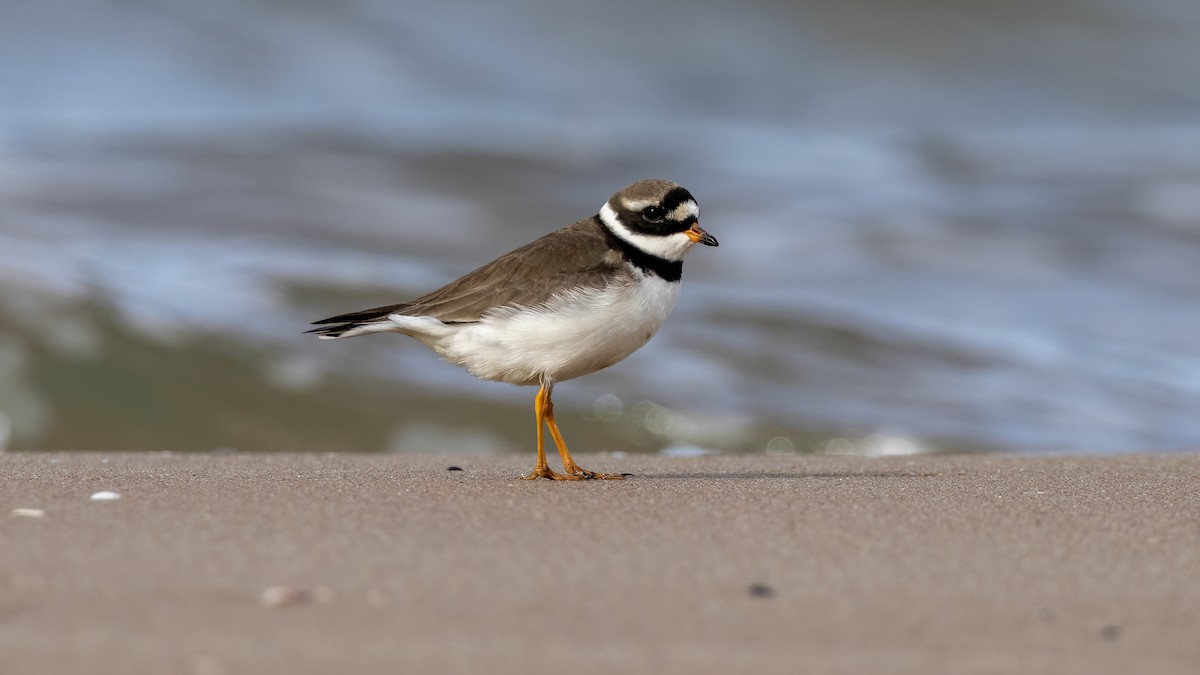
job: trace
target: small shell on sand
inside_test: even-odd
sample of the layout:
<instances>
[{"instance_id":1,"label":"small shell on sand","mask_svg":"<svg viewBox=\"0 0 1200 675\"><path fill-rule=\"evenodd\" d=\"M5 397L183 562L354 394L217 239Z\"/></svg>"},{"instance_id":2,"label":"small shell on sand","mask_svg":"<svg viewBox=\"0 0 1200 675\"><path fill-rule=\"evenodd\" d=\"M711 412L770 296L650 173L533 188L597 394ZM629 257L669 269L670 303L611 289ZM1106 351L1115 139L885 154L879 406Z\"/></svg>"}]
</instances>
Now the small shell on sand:
<instances>
[{"instance_id":1,"label":"small shell on sand","mask_svg":"<svg viewBox=\"0 0 1200 675\"><path fill-rule=\"evenodd\" d=\"M263 591L260 598L262 605L271 608L278 608L308 604L312 599L312 595L307 591L286 586L271 586Z\"/></svg>"},{"instance_id":2,"label":"small shell on sand","mask_svg":"<svg viewBox=\"0 0 1200 675\"><path fill-rule=\"evenodd\" d=\"M121 495L118 493L110 491L100 491L94 493L90 496L90 500L95 501L111 501L120 499Z\"/></svg>"},{"instance_id":3,"label":"small shell on sand","mask_svg":"<svg viewBox=\"0 0 1200 675\"><path fill-rule=\"evenodd\" d=\"M40 518L44 516L46 512L42 509L34 508L17 508L10 511L10 515L20 517Z\"/></svg>"}]
</instances>

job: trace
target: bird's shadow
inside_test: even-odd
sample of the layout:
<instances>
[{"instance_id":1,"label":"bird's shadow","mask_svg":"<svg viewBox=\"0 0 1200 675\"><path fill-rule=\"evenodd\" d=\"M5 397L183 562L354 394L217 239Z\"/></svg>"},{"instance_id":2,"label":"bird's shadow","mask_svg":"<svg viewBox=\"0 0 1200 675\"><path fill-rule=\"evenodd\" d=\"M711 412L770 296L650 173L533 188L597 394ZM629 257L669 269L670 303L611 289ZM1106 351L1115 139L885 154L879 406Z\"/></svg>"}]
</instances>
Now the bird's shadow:
<instances>
[{"instance_id":1,"label":"bird's shadow","mask_svg":"<svg viewBox=\"0 0 1200 675\"><path fill-rule=\"evenodd\" d=\"M931 477L938 474L931 472L877 471L873 472L699 472L677 473L644 473L630 474L630 478L641 480L668 480L701 479L712 480L747 479L796 480L810 479L853 478L912 478Z\"/></svg>"}]
</instances>

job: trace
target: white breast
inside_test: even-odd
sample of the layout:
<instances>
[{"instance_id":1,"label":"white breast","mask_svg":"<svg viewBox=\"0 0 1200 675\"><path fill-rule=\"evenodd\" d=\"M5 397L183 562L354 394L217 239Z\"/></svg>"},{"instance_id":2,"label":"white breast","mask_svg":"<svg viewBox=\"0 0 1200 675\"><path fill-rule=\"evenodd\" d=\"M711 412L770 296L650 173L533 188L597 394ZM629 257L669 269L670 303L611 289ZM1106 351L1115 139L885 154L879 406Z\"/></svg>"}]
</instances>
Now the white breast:
<instances>
[{"instance_id":1,"label":"white breast","mask_svg":"<svg viewBox=\"0 0 1200 675\"><path fill-rule=\"evenodd\" d=\"M563 381L602 369L623 359L646 343L657 332L678 298L680 284L636 271L632 277L600 289L581 289L562 293L544 305L534 308L502 308L491 312L477 323L461 325L453 333L429 344L445 359L463 366L479 378L525 385L536 384L545 379Z\"/></svg>"}]
</instances>

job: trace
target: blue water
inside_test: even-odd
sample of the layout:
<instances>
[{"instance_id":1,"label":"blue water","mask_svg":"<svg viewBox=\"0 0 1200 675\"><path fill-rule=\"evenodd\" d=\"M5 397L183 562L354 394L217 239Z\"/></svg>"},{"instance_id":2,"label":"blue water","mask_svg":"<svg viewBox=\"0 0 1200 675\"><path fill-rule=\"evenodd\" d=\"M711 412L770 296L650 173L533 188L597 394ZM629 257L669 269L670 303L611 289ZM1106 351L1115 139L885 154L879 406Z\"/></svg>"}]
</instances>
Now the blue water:
<instances>
[{"instance_id":1,"label":"blue water","mask_svg":"<svg viewBox=\"0 0 1200 675\"><path fill-rule=\"evenodd\" d=\"M333 347L297 337L305 322L374 298L397 301L430 289L552 228L593 213L614 189L642 177L665 177L686 185L701 200L703 225L722 241L688 260L681 302L662 333L627 363L556 389L560 406L619 421L614 438L649 436L676 450L907 452L944 449L1082 452L1200 448L1200 88L1200 13L1191 2L927 3L884 14L874 3L746 4L617 2L576 7L544 2L481 5L345 3L330 6L165 2L61 10L37 4L8 8L0 35L0 286L0 409L15 447L43 447L51 429L75 420L31 374L47 359L104 359L119 339L224 345L258 360L267 388L288 396L336 377L435 393L464 406L497 402L524 410L528 393L479 382L399 339L373 338ZM397 434L430 426L398 415Z\"/></svg>"}]
</instances>

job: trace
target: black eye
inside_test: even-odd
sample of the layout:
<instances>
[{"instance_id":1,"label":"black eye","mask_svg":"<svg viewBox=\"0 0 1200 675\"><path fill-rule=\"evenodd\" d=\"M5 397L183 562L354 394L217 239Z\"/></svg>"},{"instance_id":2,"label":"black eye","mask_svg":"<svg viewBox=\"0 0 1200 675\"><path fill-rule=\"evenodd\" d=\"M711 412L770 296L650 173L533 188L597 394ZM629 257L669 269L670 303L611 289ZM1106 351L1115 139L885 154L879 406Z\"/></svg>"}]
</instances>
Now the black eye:
<instances>
[{"instance_id":1,"label":"black eye","mask_svg":"<svg viewBox=\"0 0 1200 675\"><path fill-rule=\"evenodd\" d=\"M649 206L642 210L641 214L646 221L654 223L661 222L665 216L665 212L663 208L659 206Z\"/></svg>"}]
</instances>

